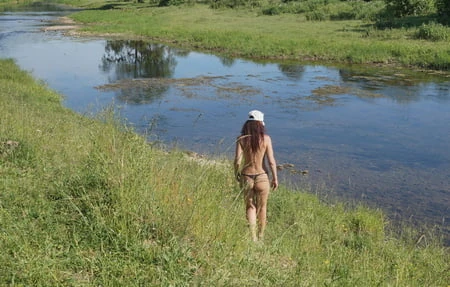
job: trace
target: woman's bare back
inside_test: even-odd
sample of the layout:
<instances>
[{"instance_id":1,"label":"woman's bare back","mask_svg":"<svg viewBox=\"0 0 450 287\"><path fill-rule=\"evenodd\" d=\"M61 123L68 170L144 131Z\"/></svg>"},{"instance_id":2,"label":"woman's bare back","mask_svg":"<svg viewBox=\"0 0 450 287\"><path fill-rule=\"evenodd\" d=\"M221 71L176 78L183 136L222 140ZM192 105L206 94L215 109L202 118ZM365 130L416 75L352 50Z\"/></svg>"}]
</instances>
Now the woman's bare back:
<instances>
[{"instance_id":1,"label":"woman's bare back","mask_svg":"<svg viewBox=\"0 0 450 287\"><path fill-rule=\"evenodd\" d=\"M238 156L241 155L243 159L244 163L241 172L242 175L257 175L265 173L268 174L270 169L273 179L277 180L276 163L274 158L272 144L271 139L269 135L264 135L263 141L261 143L259 149L255 151L251 151L243 148L241 137L238 139L239 143L237 146L237 150L236 152ZM268 167L264 160L267 159Z\"/></svg>"}]
</instances>

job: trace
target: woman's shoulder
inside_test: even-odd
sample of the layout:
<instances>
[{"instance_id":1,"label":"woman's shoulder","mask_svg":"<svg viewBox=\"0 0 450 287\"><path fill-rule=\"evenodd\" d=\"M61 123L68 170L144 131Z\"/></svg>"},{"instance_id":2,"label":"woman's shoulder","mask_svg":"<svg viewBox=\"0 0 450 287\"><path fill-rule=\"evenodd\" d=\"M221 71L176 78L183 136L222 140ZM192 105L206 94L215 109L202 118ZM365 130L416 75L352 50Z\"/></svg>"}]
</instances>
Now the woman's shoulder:
<instances>
[{"instance_id":1,"label":"woman's shoulder","mask_svg":"<svg viewBox=\"0 0 450 287\"><path fill-rule=\"evenodd\" d=\"M272 144L271 137L269 135L265 134L264 137L264 143L267 147L268 146Z\"/></svg>"}]
</instances>

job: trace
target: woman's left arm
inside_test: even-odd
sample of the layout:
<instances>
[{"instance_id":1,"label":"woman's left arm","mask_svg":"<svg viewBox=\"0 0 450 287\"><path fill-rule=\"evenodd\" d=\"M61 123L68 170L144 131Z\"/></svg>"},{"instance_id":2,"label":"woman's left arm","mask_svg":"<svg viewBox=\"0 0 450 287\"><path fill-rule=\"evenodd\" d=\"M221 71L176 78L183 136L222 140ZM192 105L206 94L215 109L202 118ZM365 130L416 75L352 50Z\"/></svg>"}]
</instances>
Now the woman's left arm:
<instances>
[{"instance_id":1,"label":"woman's left arm","mask_svg":"<svg viewBox=\"0 0 450 287\"><path fill-rule=\"evenodd\" d=\"M266 135L265 141L266 143L266 154L271 172L272 174L272 180L271 185L274 190L277 189L278 185L277 171L276 162L274 155L272 144L272 142L270 136Z\"/></svg>"},{"instance_id":2,"label":"woman's left arm","mask_svg":"<svg viewBox=\"0 0 450 287\"><path fill-rule=\"evenodd\" d=\"M236 141L235 155L234 162L234 172L235 176L238 181L240 180L240 167L242 160L243 155L243 151L239 140L239 137Z\"/></svg>"}]
</instances>

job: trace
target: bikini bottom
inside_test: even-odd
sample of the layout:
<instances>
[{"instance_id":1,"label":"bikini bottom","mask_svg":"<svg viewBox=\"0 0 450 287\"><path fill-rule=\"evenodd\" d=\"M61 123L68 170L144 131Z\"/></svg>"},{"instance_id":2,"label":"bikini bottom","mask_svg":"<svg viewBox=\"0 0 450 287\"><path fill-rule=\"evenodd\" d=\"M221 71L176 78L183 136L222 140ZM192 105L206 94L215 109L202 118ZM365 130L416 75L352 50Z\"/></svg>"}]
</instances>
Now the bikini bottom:
<instances>
[{"instance_id":1,"label":"bikini bottom","mask_svg":"<svg viewBox=\"0 0 450 287\"><path fill-rule=\"evenodd\" d=\"M246 174L242 173L242 175L250 178L254 181L256 181L257 178L262 175L266 175L265 171L264 173L254 174Z\"/></svg>"}]
</instances>

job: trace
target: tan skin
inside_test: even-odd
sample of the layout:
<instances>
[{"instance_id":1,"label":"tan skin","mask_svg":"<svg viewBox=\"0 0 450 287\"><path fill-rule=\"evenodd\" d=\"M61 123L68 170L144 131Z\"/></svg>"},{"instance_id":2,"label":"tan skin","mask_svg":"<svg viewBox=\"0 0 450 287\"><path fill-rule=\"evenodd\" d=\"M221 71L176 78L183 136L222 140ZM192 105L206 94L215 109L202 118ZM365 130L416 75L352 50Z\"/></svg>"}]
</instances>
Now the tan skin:
<instances>
[{"instance_id":1,"label":"tan skin","mask_svg":"<svg viewBox=\"0 0 450 287\"><path fill-rule=\"evenodd\" d=\"M260 144L259 149L253 152L247 150L243 148L242 139L249 135L244 135L238 138L236 145L234 166L236 174L242 174L239 178L241 185L244 189L245 196L246 214L253 242L263 239L266 226L267 204L270 188L276 190L278 186L276 164L271 139L269 135L264 134L263 139ZM269 183L269 177L268 173L269 169L273 179ZM258 175L256 178L252 178L252 175ZM268 163L268 168L266 163Z\"/></svg>"}]
</instances>

